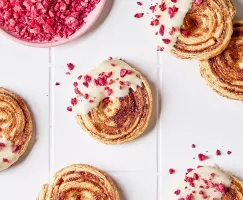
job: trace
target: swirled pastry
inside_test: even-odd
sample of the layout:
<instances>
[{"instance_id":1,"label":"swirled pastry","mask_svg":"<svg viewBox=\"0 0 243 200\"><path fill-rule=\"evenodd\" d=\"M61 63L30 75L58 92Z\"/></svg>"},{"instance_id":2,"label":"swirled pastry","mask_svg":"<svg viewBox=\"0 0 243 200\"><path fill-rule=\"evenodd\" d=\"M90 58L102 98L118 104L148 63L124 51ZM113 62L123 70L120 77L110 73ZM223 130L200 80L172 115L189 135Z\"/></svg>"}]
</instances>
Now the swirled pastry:
<instances>
[{"instance_id":1,"label":"swirled pastry","mask_svg":"<svg viewBox=\"0 0 243 200\"><path fill-rule=\"evenodd\" d=\"M153 11L153 19L151 23L157 39L159 47L159 50L165 50L183 59L195 59L202 60L211 58L221 53L227 46L230 40L232 33L232 20L235 14L235 9L231 0L174 0L165 0L150 9Z\"/></svg>"},{"instance_id":2,"label":"swirled pastry","mask_svg":"<svg viewBox=\"0 0 243 200\"><path fill-rule=\"evenodd\" d=\"M243 183L232 175L217 168L211 167L203 167L196 169L189 172L176 188L171 200L186 199L201 200L205 199L212 200L239 200L243 199Z\"/></svg>"},{"instance_id":3,"label":"swirled pastry","mask_svg":"<svg viewBox=\"0 0 243 200\"><path fill-rule=\"evenodd\" d=\"M103 62L96 68L86 73L85 75L78 77L78 81L74 83L75 97L71 99L76 119L83 129L87 131L93 137L101 142L108 144L118 144L133 140L142 134L148 125L150 119L152 108L152 94L148 83L142 75L123 61L119 60L108 60Z\"/></svg>"},{"instance_id":4,"label":"swirled pastry","mask_svg":"<svg viewBox=\"0 0 243 200\"><path fill-rule=\"evenodd\" d=\"M87 165L80 164L76 164L62 169L55 174L50 184L48 185L44 185L41 190L37 199L38 200L98 200L120 200L119 195L117 190L115 186L109 176L108 176L103 172L91 166Z\"/></svg>"},{"instance_id":5,"label":"swirled pastry","mask_svg":"<svg viewBox=\"0 0 243 200\"><path fill-rule=\"evenodd\" d=\"M0 171L6 169L18 160L21 155L25 152L32 134L32 122L29 110L24 102L20 97L13 93L3 88L0 88Z\"/></svg>"},{"instance_id":6,"label":"swirled pastry","mask_svg":"<svg viewBox=\"0 0 243 200\"><path fill-rule=\"evenodd\" d=\"M209 86L220 95L231 99L243 101L243 19L234 23L234 31L230 43L228 47L224 52L217 56L208 60L200 62L200 69L202 77L204 78Z\"/></svg>"}]
</instances>

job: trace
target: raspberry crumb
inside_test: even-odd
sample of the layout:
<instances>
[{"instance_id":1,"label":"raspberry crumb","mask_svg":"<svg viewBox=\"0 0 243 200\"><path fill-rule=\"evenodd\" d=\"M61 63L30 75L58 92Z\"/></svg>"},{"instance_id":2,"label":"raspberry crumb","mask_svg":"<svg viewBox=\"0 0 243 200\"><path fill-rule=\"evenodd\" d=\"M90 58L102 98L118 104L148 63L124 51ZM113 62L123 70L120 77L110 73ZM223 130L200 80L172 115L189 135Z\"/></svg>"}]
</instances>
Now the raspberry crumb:
<instances>
[{"instance_id":1,"label":"raspberry crumb","mask_svg":"<svg viewBox=\"0 0 243 200\"><path fill-rule=\"evenodd\" d=\"M175 172L175 170L171 168L170 167L169 172L170 174L174 174Z\"/></svg>"},{"instance_id":2,"label":"raspberry crumb","mask_svg":"<svg viewBox=\"0 0 243 200\"><path fill-rule=\"evenodd\" d=\"M170 39L162 39L162 40L165 44L169 44L170 43Z\"/></svg>"},{"instance_id":3,"label":"raspberry crumb","mask_svg":"<svg viewBox=\"0 0 243 200\"><path fill-rule=\"evenodd\" d=\"M203 161L207 159L208 157L206 155L202 154L198 154L198 157L200 161Z\"/></svg>"},{"instance_id":4,"label":"raspberry crumb","mask_svg":"<svg viewBox=\"0 0 243 200\"><path fill-rule=\"evenodd\" d=\"M226 189L224 185L222 184L218 184L216 188L216 190L222 193L225 193L226 191Z\"/></svg>"},{"instance_id":5,"label":"raspberry crumb","mask_svg":"<svg viewBox=\"0 0 243 200\"><path fill-rule=\"evenodd\" d=\"M227 154L230 155L233 153L231 151L227 151Z\"/></svg>"},{"instance_id":6,"label":"raspberry crumb","mask_svg":"<svg viewBox=\"0 0 243 200\"><path fill-rule=\"evenodd\" d=\"M192 148L196 148L196 145L194 144L192 144Z\"/></svg>"},{"instance_id":7,"label":"raspberry crumb","mask_svg":"<svg viewBox=\"0 0 243 200\"><path fill-rule=\"evenodd\" d=\"M181 191L179 189L175 191L174 194L179 195Z\"/></svg>"},{"instance_id":8,"label":"raspberry crumb","mask_svg":"<svg viewBox=\"0 0 243 200\"><path fill-rule=\"evenodd\" d=\"M144 13L137 13L133 16L136 18L142 18L144 15Z\"/></svg>"},{"instance_id":9,"label":"raspberry crumb","mask_svg":"<svg viewBox=\"0 0 243 200\"><path fill-rule=\"evenodd\" d=\"M73 83L74 87L77 87L79 85L77 84L79 83L75 82Z\"/></svg>"},{"instance_id":10,"label":"raspberry crumb","mask_svg":"<svg viewBox=\"0 0 243 200\"><path fill-rule=\"evenodd\" d=\"M5 144L4 143L0 143L0 147L5 147Z\"/></svg>"},{"instance_id":11,"label":"raspberry crumb","mask_svg":"<svg viewBox=\"0 0 243 200\"><path fill-rule=\"evenodd\" d=\"M195 180L198 180L199 178L198 174L194 173L193 176L194 181Z\"/></svg>"},{"instance_id":12,"label":"raspberry crumb","mask_svg":"<svg viewBox=\"0 0 243 200\"><path fill-rule=\"evenodd\" d=\"M67 111L71 112L72 110L72 106L68 106L67 109Z\"/></svg>"},{"instance_id":13,"label":"raspberry crumb","mask_svg":"<svg viewBox=\"0 0 243 200\"><path fill-rule=\"evenodd\" d=\"M142 2L137 2L137 5L142 6L143 5Z\"/></svg>"},{"instance_id":14,"label":"raspberry crumb","mask_svg":"<svg viewBox=\"0 0 243 200\"><path fill-rule=\"evenodd\" d=\"M58 82L56 82L55 85L58 86L61 84Z\"/></svg>"},{"instance_id":15,"label":"raspberry crumb","mask_svg":"<svg viewBox=\"0 0 243 200\"><path fill-rule=\"evenodd\" d=\"M117 65L113 63L112 64L111 62L111 66L114 67Z\"/></svg>"},{"instance_id":16,"label":"raspberry crumb","mask_svg":"<svg viewBox=\"0 0 243 200\"><path fill-rule=\"evenodd\" d=\"M71 75L71 73L69 72L64 73L67 75Z\"/></svg>"},{"instance_id":17,"label":"raspberry crumb","mask_svg":"<svg viewBox=\"0 0 243 200\"><path fill-rule=\"evenodd\" d=\"M74 69L74 65L72 63L68 63L67 66L69 70L73 70Z\"/></svg>"},{"instance_id":18,"label":"raspberry crumb","mask_svg":"<svg viewBox=\"0 0 243 200\"><path fill-rule=\"evenodd\" d=\"M7 158L3 158L2 161L3 162L7 163L6 162L8 163L9 161Z\"/></svg>"},{"instance_id":19,"label":"raspberry crumb","mask_svg":"<svg viewBox=\"0 0 243 200\"><path fill-rule=\"evenodd\" d=\"M188 168L187 171L187 173L189 173L194 170L192 168Z\"/></svg>"},{"instance_id":20,"label":"raspberry crumb","mask_svg":"<svg viewBox=\"0 0 243 200\"><path fill-rule=\"evenodd\" d=\"M216 154L217 156L221 155L221 154L220 150L216 150Z\"/></svg>"},{"instance_id":21,"label":"raspberry crumb","mask_svg":"<svg viewBox=\"0 0 243 200\"><path fill-rule=\"evenodd\" d=\"M12 153L16 153L19 149L19 145L18 147L17 145L12 148Z\"/></svg>"}]
</instances>

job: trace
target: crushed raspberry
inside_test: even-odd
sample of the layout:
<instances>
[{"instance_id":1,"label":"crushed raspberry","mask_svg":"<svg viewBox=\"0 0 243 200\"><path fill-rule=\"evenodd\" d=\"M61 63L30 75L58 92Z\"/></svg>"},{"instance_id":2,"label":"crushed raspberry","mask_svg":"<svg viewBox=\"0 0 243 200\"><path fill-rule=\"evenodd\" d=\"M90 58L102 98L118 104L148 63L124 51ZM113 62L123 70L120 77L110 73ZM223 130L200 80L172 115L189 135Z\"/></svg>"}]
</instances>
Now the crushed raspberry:
<instances>
[{"instance_id":1,"label":"crushed raspberry","mask_svg":"<svg viewBox=\"0 0 243 200\"><path fill-rule=\"evenodd\" d=\"M192 148L196 148L196 145L194 144L192 144Z\"/></svg>"},{"instance_id":2,"label":"crushed raspberry","mask_svg":"<svg viewBox=\"0 0 243 200\"><path fill-rule=\"evenodd\" d=\"M219 184L216 186L216 190L222 193L225 193L226 191L227 190L223 184Z\"/></svg>"},{"instance_id":3,"label":"crushed raspberry","mask_svg":"<svg viewBox=\"0 0 243 200\"><path fill-rule=\"evenodd\" d=\"M55 85L58 86L61 84L58 82L56 82Z\"/></svg>"},{"instance_id":4,"label":"crushed raspberry","mask_svg":"<svg viewBox=\"0 0 243 200\"><path fill-rule=\"evenodd\" d=\"M113 92L113 90L111 88L107 87L104 89L107 91L107 95L110 96Z\"/></svg>"},{"instance_id":5,"label":"crushed raspberry","mask_svg":"<svg viewBox=\"0 0 243 200\"><path fill-rule=\"evenodd\" d=\"M113 72L111 71L112 72L108 72L107 77L110 78L112 76Z\"/></svg>"},{"instance_id":6,"label":"crushed raspberry","mask_svg":"<svg viewBox=\"0 0 243 200\"><path fill-rule=\"evenodd\" d=\"M79 94L77 95L81 94L81 92L76 86L74 89L75 94Z\"/></svg>"},{"instance_id":7,"label":"crushed raspberry","mask_svg":"<svg viewBox=\"0 0 243 200\"><path fill-rule=\"evenodd\" d=\"M0 0L0 22L1 28L9 32L18 38L29 41L40 42L53 41L57 41L63 38L67 38L72 35L77 31L85 24L85 20L89 13L93 11L100 0L64 0L57 0L53 1L47 0Z\"/></svg>"},{"instance_id":8,"label":"crushed raspberry","mask_svg":"<svg viewBox=\"0 0 243 200\"><path fill-rule=\"evenodd\" d=\"M178 8L174 6L173 7L169 7L168 10L168 12L170 16L170 18L173 18L177 12L178 10Z\"/></svg>"},{"instance_id":9,"label":"crushed raspberry","mask_svg":"<svg viewBox=\"0 0 243 200\"><path fill-rule=\"evenodd\" d=\"M121 69L120 74L121 79L122 78L126 76L127 75L133 74L132 73L132 71L130 70L125 69Z\"/></svg>"},{"instance_id":10,"label":"crushed raspberry","mask_svg":"<svg viewBox=\"0 0 243 200\"><path fill-rule=\"evenodd\" d=\"M175 191L174 194L179 195L181 191L179 189Z\"/></svg>"},{"instance_id":11,"label":"crushed raspberry","mask_svg":"<svg viewBox=\"0 0 243 200\"><path fill-rule=\"evenodd\" d=\"M67 111L71 112L72 110L72 106L68 106L67 109Z\"/></svg>"},{"instance_id":12,"label":"crushed raspberry","mask_svg":"<svg viewBox=\"0 0 243 200\"><path fill-rule=\"evenodd\" d=\"M83 75L78 76L77 80L78 79L79 80L81 80L82 76Z\"/></svg>"},{"instance_id":13,"label":"crushed raspberry","mask_svg":"<svg viewBox=\"0 0 243 200\"><path fill-rule=\"evenodd\" d=\"M94 101L93 100L89 100L89 103L93 103Z\"/></svg>"},{"instance_id":14,"label":"crushed raspberry","mask_svg":"<svg viewBox=\"0 0 243 200\"><path fill-rule=\"evenodd\" d=\"M109 97L107 98L106 98L102 101L105 103L109 103L110 101Z\"/></svg>"},{"instance_id":15,"label":"crushed raspberry","mask_svg":"<svg viewBox=\"0 0 243 200\"><path fill-rule=\"evenodd\" d=\"M204 166L198 165L197 168L200 168Z\"/></svg>"},{"instance_id":16,"label":"crushed raspberry","mask_svg":"<svg viewBox=\"0 0 243 200\"><path fill-rule=\"evenodd\" d=\"M208 157L206 155L202 154L198 154L198 157L200 161L203 161L207 159Z\"/></svg>"},{"instance_id":17,"label":"crushed raspberry","mask_svg":"<svg viewBox=\"0 0 243 200\"><path fill-rule=\"evenodd\" d=\"M159 33L162 37L164 35L164 31L165 29L164 25L161 25L159 31Z\"/></svg>"},{"instance_id":18,"label":"crushed raspberry","mask_svg":"<svg viewBox=\"0 0 243 200\"><path fill-rule=\"evenodd\" d=\"M74 69L74 65L72 63L68 63L67 66L69 70L73 70Z\"/></svg>"},{"instance_id":19,"label":"crushed raspberry","mask_svg":"<svg viewBox=\"0 0 243 200\"><path fill-rule=\"evenodd\" d=\"M190 32L186 30L181 30L181 34L185 37L188 37L190 34Z\"/></svg>"},{"instance_id":20,"label":"crushed raspberry","mask_svg":"<svg viewBox=\"0 0 243 200\"><path fill-rule=\"evenodd\" d=\"M144 15L144 13L137 13L133 16L136 18L142 18Z\"/></svg>"},{"instance_id":21,"label":"crushed raspberry","mask_svg":"<svg viewBox=\"0 0 243 200\"><path fill-rule=\"evenodd\" d=\"M88 82L83 82L83 85L88 88L89 86Z\"/></svg>"},{"instance_id":22,"label":"crushed raspberry","mask_svg":"<svg viewBox=\"0 0 243 200\"><path fill-rule=\"evenodd\" d=\"M137 2L137 5L142 6L143 5L142 2Z\"/></svg>"},{"instance_id":23,"label":"crushed raspberry","mask_svg":"<svg viewBox=\"0 0 243 200\"><path fill-rule=\"evenodd\" d=\"M8 163L9 161L7 158L3 158L2 161L3 162L7 163L6 162Z\"/></svg>"},{"instance_id":24,"label":"crushed raspberry","mask_svg":"<svg viewBox=\"0 0 243 200\"><path fill-rule=\"evenodd\" d=\"M12 153L16 153L19 149L19 145L18 147L17 145L12 148Z\"/></svg>"},{"instance_id":25,"label":"crushed raspberry","mask_svg":"<svg viewBox=\"0 0 243 200\"><path fill-rule=\"evenodd\" d=\"M170 43L170 39L162 39L162 40L165 44L169 44Z\"/></svg>"},{"instance_id":26,"label":"crushed raspberry","mask_svg":"<svg viewBox=\"0 0 243 200\"><path fill-rule=\"evenodd\" d=\"M149 10L150 9L154 14L156 7L157 6L150 6Z\"/></svg>"},{"instance_id":27,"label":"crushed raspberry","mask_svg":"<svg viewBox=\"0 0 243 200\"><path fill-rule=\"evenodd\" d=\"M193 178L192 177L188 177L186 176L184 180L184 181L189 183L193 183Z\"/></svg>"},{"instance_id":28,"label":"crushed raspberry","mask_svg":"<svg viewBox=\"0 0 243 200\"><path fill-rule=\"evenodd\" d=\"M162 51L160 52L164 51L164 48L163 47L159 47L158 45L157 50L158 51Z\"/></svg>"},{"instance_id":29,"label":"crushed raspberry","mask_svg":"<svg viewBox=\"0 0 243 200\"><path fill-rule=\"evenodd\" d=\"M184 198L180 198L177 200L186 200Z\"/></svg>"},{"instance_id":30,"label":"crushed raspberry","mask_svg":"<svg viewBox=\"0 0 243 200\"><path fill-rule=\"evenodd\" d=\"M161 11L165 11L166 9L166 5L164 1L160 6L159 4L159 7Z\"/></svg>"},{"instance_id":31,"label":"crushed raspberry","mask_svg":"<svg viewBox=\"0 0 243 200\"><path fill-rule=\"evenodd\" d=\"M171 168L170 167L169 172L170 174L174 174L175 172L175 170Z\"/></svg>"},{"instance_id":32,"label":"crushed raspberry","mask_svg":"<svg viewBox=\"0 0 243 200\"><path fill-rule=\"evenodd\" d=\"M86 76L85 74L84 79L86 82L91 82L92 78L91 76L87 75Z\"/></svg>"},{"instance_id":33,"label":"crushed raspberry","mask_svg":"<svg viewBox=\"0 0 243 200\"><path fill-rule=\"evenodd\" d=\"M108 84L110 85L114 82L113 79L110 79Z\"/></svg>"},{"instance_id":34,"label":"crushed raspberry","mask_svg":"<svg viewBox=\"0 0 243 200\"><path fill-rule=\"evenodd\" d=\"M112 64L111 62L111 66L114 67L117 65L113 63Z\"/></svg>"},{"instance_id":35,"label":"crushed raspberry","mask_svg":"<svg viewBox=\"0 0 243 200\"><path fill-rule=\"evenodd\" d=\"M77 87L78 85L77 81L76 83L75 81L73 84L74 87Z\"/></svg>"},{"instance_id":36,"label":"crushed raspberry","mask_svg":"<svg viewBox=\"0 0 243 200\"><path fill-rule=\"evenodd\" d=\"M204 195L204 193L201 189L199 192L200 195Z\"/></svg>"},{"instance_id":37,"label":"crushed raspberry","mask_svg":"<svg viewBox=\"0 0 243 200\"><path fill-rule=\"evenodd\" d=\"M230 155L233 153L231 151L227 151L227 154Z\"/></svg>"},{"instance_id":38,"label":"crushed raspberry","mask_svg":"<svg viewBox=\"0 0 243 200\"><path fill-rule=\"evenodd\" d=\"M192 168L188 168L187 171L187 173L189 173L194 170Z\"/></svg>"},{"instance_id":39,"label":"crushed raspberry","mask_svg":"<svg viewBox=\"0 0 243 200\"><path fill-rule=\"evenodd\" d=\"M195 0L193 1L197 4L199 4L203 3L203 0Z\"/></svg>"},{"instance_id":40,"label":"crushed raspberry","mask_svg":"<svg viewBox=\"0 0 243 200\"><path fill-rule=\"evenodd\" d=\"M67 75L71 75L71 73L69 72L64 73Z\"/></svg>"},{"instance_id":41,"label":"crushed raspberry","mask_svg":"<svg viewBox=\"0 0 243 200\"><path fill-rule=\"evenodd\" d=\"M215 175L216 174L212 173L209 175L213 178Z\"/></svg>"},{"instance_id":42,"label":"crushed raspberry","mask_svg":"<svg viewBox=\"0 0 243 200\"><path fill-rule=\"evenodd\" d=\"M152 26L158 26L159 24L159 20L157 19L153 20L152 20L150 24Z\"/></svg>"},{"instance_id":43,"label":"crushed raspberry","mask_svg":"<svg viewBox=\"0 0 243 200\"><path fill-rule=\"evenodd\" d=\"M199 178L198 174L194 173L193 176L194 181L195 180L198 180Z\"/></svg>"},{"instance_id":44,"label":"crushed raspberry","mask_svg":"<svg viewBox=\"0 0 243 200\"><path fill-rule=\"evenodd\" d=\"M172 27L169 33L171 35L172 35L176 32L176 28L174 27Z\"/></svg>"},{"instance_id":45,"label":"crushed raspberry","mask_svg":"<svg viewBox=\"0 0 243 200\"><path fill-rule=\"evenodd\" d=\"M108 60L112 60L114 58L110 57L109 56Z\"/></svg>"},{"instance_id":46,"label":"crushed raspberry","mask_svg":"<svg viewBox=\"0 0 243 200\"><path fill-rule=\"evenodd\" d=\"M177 0L171 0L171 2L176 3L177 3Z\"/></svg>"},{"instance_id":47,"label":"crushed raspberry","mask_svg":"<svg viewBox=\"0 0 243 200\"><path fill-rule=\"evenodd\" d=\"M220 150L216 150L216 154L217 156L221 155L221 154Z\"/></svg>"},{"instance_id":48,"label":"crushed raspberry","mask_svg":"<svg viewBox=\"0 0 243 200\"><path fill-rule=\"evenodd\" d=\"M5 144L4 143L0 143L0 148L3 147L5 147Z\"/></svg>"},{"instance_id":49,"label":"crushed raspberry","mask_svg":"<svg viewBox=\"0 0 243 200\"><path fill-rule=\"evenodd\" d=\"M186 200L193 200L193 197L191 193L190 195L188 195L186 196Z\"/></svg>"},{"instance_id":50,"label":"crushed raspberry","mask_svg":"<svg viewBox=\"0 0 243 200\"><path fill-rule=\"evenodd\" d=\"M86 99L90 98L89 97L89 96L86 92L84 95L85 100Z\"/></svg>"},{"instance_id":51,"label":"crushed raspberry","mask_svg":"<svg viewBox=\"0 0 243 200\"><path fill-rule=\"evenodd\" d=\"M71 100L71 104L74 106L78 103L77 98L72 98Z\"/></svg>"}]
</instances>

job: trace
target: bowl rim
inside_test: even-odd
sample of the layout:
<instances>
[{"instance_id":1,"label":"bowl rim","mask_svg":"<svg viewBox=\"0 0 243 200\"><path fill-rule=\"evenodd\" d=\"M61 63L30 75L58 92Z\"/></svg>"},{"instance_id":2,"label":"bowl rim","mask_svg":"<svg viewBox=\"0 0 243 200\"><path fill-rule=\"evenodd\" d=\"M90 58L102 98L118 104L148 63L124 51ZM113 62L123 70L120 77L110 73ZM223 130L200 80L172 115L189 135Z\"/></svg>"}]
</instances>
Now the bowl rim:
<instances>
[{"instance_id":1,"label":"bowl rim","mask_svg":"<svg viewBox=\"0 0 243 200\"><path fill-rule=\"evenodd\" d=\"M6 37L17 43L27 46L39 48L49 48L59 46L67 43L77 39L78 38L88 31L95 23L97 21L103 10L106 2L108 0L100 0L100 1L96 6L94 10L88 15L86 19L89 19L87 20L88 22L90 17L91 19L91 21L87 23L86 23L77 31L72 35L67 38L61 39L57 41L51 42L46 42L42 43L32 42L24 40L18 38L1 28L0 29L0 33ZM96 9L96 13L95 11Z\"/></svg>"}]
</instances>

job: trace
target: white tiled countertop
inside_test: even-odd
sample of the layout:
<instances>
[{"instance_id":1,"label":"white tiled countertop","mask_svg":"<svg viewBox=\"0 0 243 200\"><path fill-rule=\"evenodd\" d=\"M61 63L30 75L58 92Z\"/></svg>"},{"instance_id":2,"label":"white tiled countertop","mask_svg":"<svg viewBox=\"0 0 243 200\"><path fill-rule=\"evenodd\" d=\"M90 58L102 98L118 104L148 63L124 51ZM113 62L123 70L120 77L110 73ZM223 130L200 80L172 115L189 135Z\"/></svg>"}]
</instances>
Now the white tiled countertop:
<instances>
[{"instance_id":1,"label":"white tiled countertop","mask_svg":"<svg viewBox=\"0 0 243 200\"><path fill-rule=\"evenodd\" d=\"M243 107L241 102L231 101L218 96L210 89L206 85L200 76L198 65L196 61L181 61L167 54L157 54L156 45L147 26L147 20L134 19L133 15L141 10L136 4L137 0L108 0L104 12L92 29L82 37L74 42L60 47L49 49L37 49L20 45L0 36L0 85L15 92L25 99L31 109L35 125L35 129L31 144L25 156L13 167L0 173L1 200L35 200L42 184L47 183L52 175L61 168L74 163L84 163L93 165L107 172L113 179L119 189L121 200L163 200L168 199L175 182L181 178L187 168L197 166L199 161L191 159L201 152L209 151L210 160L205 164L217 164L221 167L243 178L242 135ZM122 58L142 72L150 82L154 100L152 120L145 134L133 142L117 146L109 146L99 143L88 136L77 124L72 114L65 110L69 102L73 79L80 73L97 64L110 56ZM71 76L64 75L67 70L66 65L70 61L76 66ZM213 156L218 147L225 154L220 157ZM240 12L243 7L243 0L237 0L237 8ZM176 173L172 176L168 172L168 168L176 168ZM227 156L225 152L230 149L234 154ZM191 148L192 143L197 145L196 149ZM60 86L55 86L55 82L61 82Z\"/></svg>"}]
</instances>

